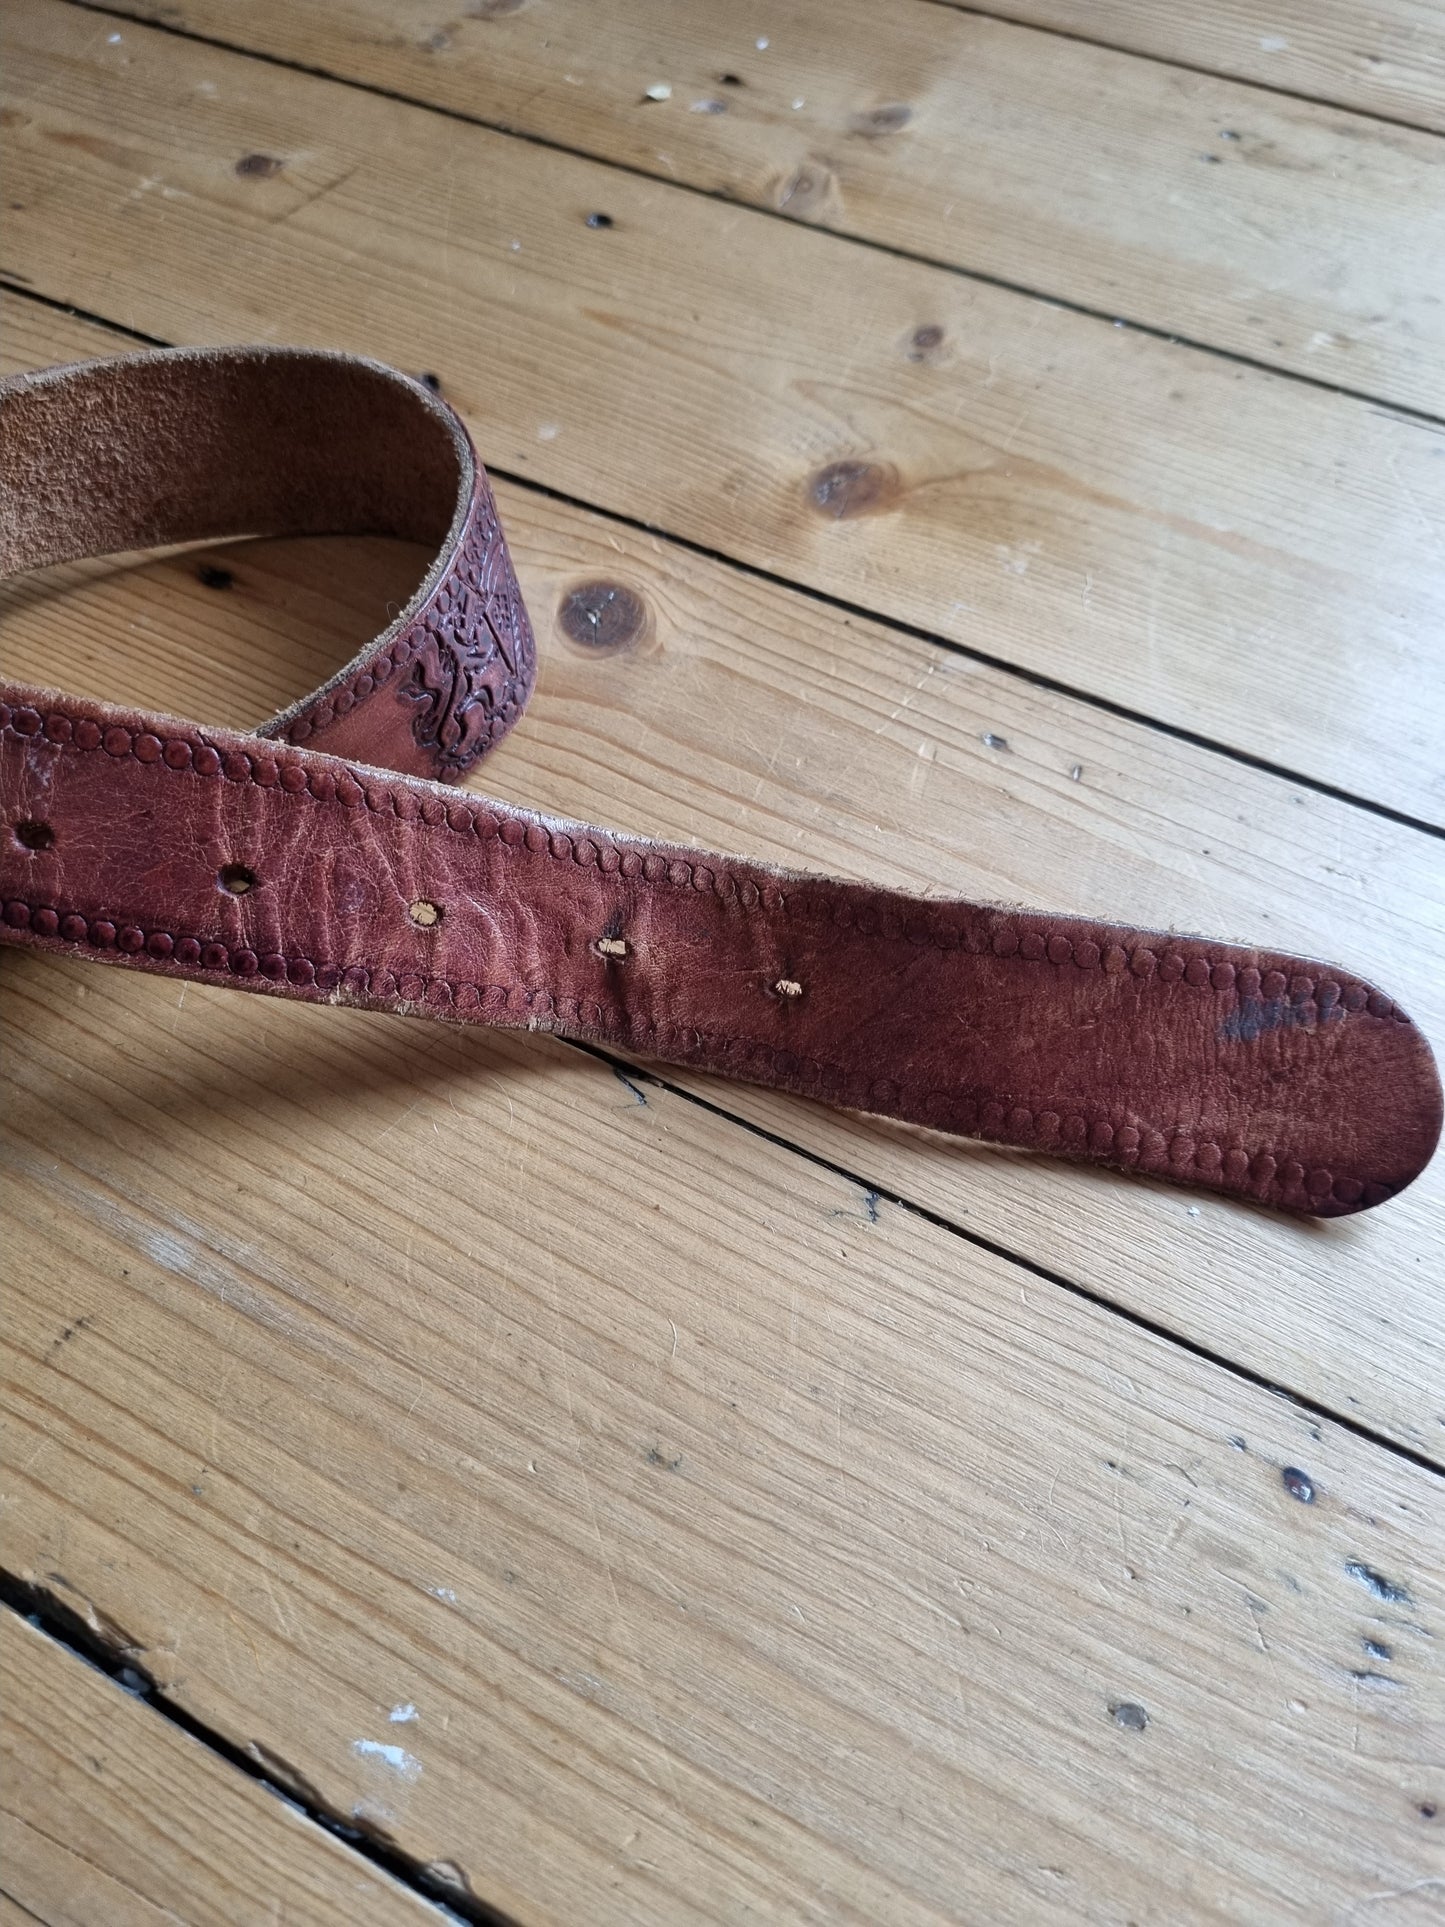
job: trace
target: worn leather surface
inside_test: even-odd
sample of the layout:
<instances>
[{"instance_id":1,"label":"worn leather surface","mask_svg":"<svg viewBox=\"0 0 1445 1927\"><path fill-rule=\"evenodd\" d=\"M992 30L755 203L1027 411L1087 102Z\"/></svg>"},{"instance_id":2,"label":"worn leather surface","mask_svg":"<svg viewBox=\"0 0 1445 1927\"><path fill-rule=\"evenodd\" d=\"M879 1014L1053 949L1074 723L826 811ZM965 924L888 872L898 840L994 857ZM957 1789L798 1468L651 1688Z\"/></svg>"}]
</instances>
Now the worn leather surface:
<instances>
[{"instance_id":1,"label":"worn leather surface","mask_svg":"<svg viewBox=\"0 0 1445 1927\"><path fill-rule=\"evenodd\" d=\"M553 1030L935 1128L1169 1177L1294 1210L1337 1216L1383 1202L1424 1168L1441 1131L1441 1088L1427 1042L1392 1000L1345 970L1276 953L1053 916L930 900L713 856L529 814L445 786L513 723L531 687L534 647L484 476L460 422L426 389L376 365L311 353L236 350L129 357L0 384L0 571L102 550L229 533L376 531L435 540L439 560L394 625L317 694L247 736L26 687L0 686L0 940L273 994L457 1020Z\"/></svg>"}]
</instances>

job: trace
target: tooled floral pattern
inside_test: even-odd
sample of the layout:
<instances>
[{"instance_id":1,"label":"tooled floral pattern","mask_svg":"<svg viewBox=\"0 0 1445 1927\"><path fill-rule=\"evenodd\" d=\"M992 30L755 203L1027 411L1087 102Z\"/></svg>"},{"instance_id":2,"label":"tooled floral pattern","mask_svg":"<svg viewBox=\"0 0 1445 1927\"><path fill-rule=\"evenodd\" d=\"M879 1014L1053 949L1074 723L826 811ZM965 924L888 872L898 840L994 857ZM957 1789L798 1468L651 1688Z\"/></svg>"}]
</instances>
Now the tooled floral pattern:
<instances>
[{"instance_id":1,"label":"tooled floral pattern","mask_svg":"<svg viewBox=\"0 0 1445 1927\"><path fill-rule=\"evenodd\" d=\"M493 505L484 493L449 576L420 623L413 660L400 693L420 706L413 720L413 736L449 771L461 771L511 725L529 695L535 668L535 643Z\"/></svg>"}]
</instances>

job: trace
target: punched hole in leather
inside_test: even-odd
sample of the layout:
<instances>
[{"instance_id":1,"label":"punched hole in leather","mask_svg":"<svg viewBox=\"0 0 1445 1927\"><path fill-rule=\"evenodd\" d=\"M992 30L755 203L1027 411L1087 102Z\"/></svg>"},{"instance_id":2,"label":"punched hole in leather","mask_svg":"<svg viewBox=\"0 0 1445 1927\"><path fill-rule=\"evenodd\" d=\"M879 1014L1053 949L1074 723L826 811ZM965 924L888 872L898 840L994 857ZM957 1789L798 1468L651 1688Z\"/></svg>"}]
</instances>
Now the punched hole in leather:
<instances>
[{"instance_id":1,"label":"punched hole in leather","mask_svg":"<svg viewBox=\"0 0 1445 1927\"><path fill-rule=\"evenodd\" d=\"M1155 1176L1291 1211L1342 1216L1388 1200L1425 1168L1441 1132L1441 1084L1425 1037L1392 998L1348 970L1273 951L1032 911L930 899L651 841L519 809L453 786L519 719L535 679L535 645L484 472L457 415L426 386L379 364L310 350L159 350L0 382L0 575L88 555L226 536L366 533L430 543L436 558L397 619L320 688L247 734L46 689L0 684L0 939L8 944L285 997L495 1026L547 1030L940 1131Z\"/></svg>"}]
</instances>

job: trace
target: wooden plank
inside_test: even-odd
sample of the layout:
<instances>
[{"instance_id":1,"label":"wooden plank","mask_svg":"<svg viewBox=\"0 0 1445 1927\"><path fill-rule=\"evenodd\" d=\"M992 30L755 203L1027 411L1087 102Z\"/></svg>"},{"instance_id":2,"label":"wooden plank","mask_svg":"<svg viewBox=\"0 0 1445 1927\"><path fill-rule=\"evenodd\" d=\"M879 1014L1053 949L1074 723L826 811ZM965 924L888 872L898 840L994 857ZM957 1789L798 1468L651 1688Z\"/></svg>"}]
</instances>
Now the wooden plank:
<instances>
[{"instance_id":1,"label":"wooden plank","mask_svg":"<svg viewBox=\"0 0 1445 1927\"><path fill-rule=\"evenodd\" d=\"M556 813L932 892L1024 901L1163 927L1206 929L1345 958L1392 986L1445 1051L1445 896L1435 841L865 622L841 624L826 607L598 517L508 485L499 498L540 640L541 684L527 719L473 786ZM1384 1210L1326 1228L1157 1185L854 1119L772 1094L694 1077L682 1081L722 1105L1202 1345L1439 1459L1445 1348L1437 1281L1445 1272L1445 1159ZM234 577L225 593L202 585L196 557L142 566L89 565L11 584L0 596L0 646L13 673L88 690L243 728L326 678L409 594L420 565L400 544L248 544L205 553ZM571 590L588 581L621 582L646 612L637 646L602 656L576 647L557 618ZM117 346L104 330L13 301L4 335L11 365L39 365Z\"/></svg>"},{"instance_id":2,"label":"wooden plank","mask_svg":"<svg viewBox=\"0 0 1445 1927\"><path fill-rule=\"evenodd\" d=\"M990 0L987 12L1238 78L1445 132L1445 20L1432 0L1271 0L1266 8L1254 0L1221 0L1205 9L1158 5L1156 0Z\"/></svg>"},{"instance_id":3,"label":"wooden plank","mask_svg":"<svg viewBox=\"0 0 1445 1927\"><path fill-rule=\"evenodd\" d=\"M555 1040L433 1029L346 1010L314 1010L8 953L0 965L13 1100L5 1107L3 1229L12 1272L2 1344L7 1557L140 1656L176 1702L324 1802L526 1922L919 1921L986 1920L1318 1923L1398 1892L1396 1918L1424 1920L1438 1869L1444 1589L1441 1480L1015 1267L671 1094L642 1092Z\"/></svg>"},{"instance_id":4,"label":"wooden plank","mask_svg":"<svg viewBox=\"0 0 1445 1927\"><path fill-rule=\"evenodd\" d=\"M0 1876L10 1908L0 1916L62 1927L160 1927L160 1923L214 1923L214 1927L267 1927L278 1922L354 1927L438 1926L440 1913L9 1610L0 1609Z\"/></svg>"},{"instance_id":5,"label":"wooden plank","mask_svg":"<svg viewBox=\"0 0 1445 1927\"><path fill-rule=\"evenodd\" d=\"M1011 24L908 0L881 11L872 0L772 0L764 47L731 9L682 9L659 0L616 0L602 17L586 0L421 22L407 0L346 0L321 10L259 0L239 12L228 0L144 0L121 11L304 64L759 206L1410 407L1445 412L1445 147L1438 138Z\"/></svg>"},{"instance_id":6,"label":"wooden plank","mask_svg":"<svg viewBox=\"0 0 1445 1927\"><path fill-rule=\"evenodd\" d=\"M42 290L168 338L326 340L441 373L495 463L1167 721L1433 821L1445 815L1445 780L1437 750L1442 439L1420 423L994 289L318 79L133 26L115 47L79 9L25 0L11 8L8 264ZM936 359L910 360L919 326L943 330ZM252 152L282 161L277 173L236 168Z\"/></svg>"}]
</instances>

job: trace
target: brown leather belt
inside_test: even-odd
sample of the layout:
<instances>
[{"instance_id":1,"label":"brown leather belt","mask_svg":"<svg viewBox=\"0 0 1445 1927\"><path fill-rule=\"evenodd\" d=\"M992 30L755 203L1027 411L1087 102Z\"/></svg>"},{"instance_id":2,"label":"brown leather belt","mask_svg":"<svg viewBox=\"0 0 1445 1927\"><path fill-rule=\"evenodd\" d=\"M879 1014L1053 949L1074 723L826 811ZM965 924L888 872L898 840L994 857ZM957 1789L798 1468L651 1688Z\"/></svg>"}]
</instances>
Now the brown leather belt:
<instances>
[{"instance_id":1,"label":"brown leather belt","mask_svg":"<svg viewBox=\"0 0 1445 1927\"><path fill-rule=\"evenodd\" d=\"M439 544L437 558L402 615L326 685L246 736L28 687L0 686L0 936L4 942L295 998L520 1028L542 1028L957 1134L1160 1175L1292 1210L1341 1215L1387 1200L1425 1167L1441 1130L1440 1081L1423 1035L1391 999L1347 972L1287 955L1031 912L930 900L655 843L525 812L449 788L519 717L534 681L535 646L485 476L459 418L424 386L374 363L309 351L161 351L48 371L0 383L0 574L97 553L233 535L376 533Z\"/></svg>"}]
</instances>

